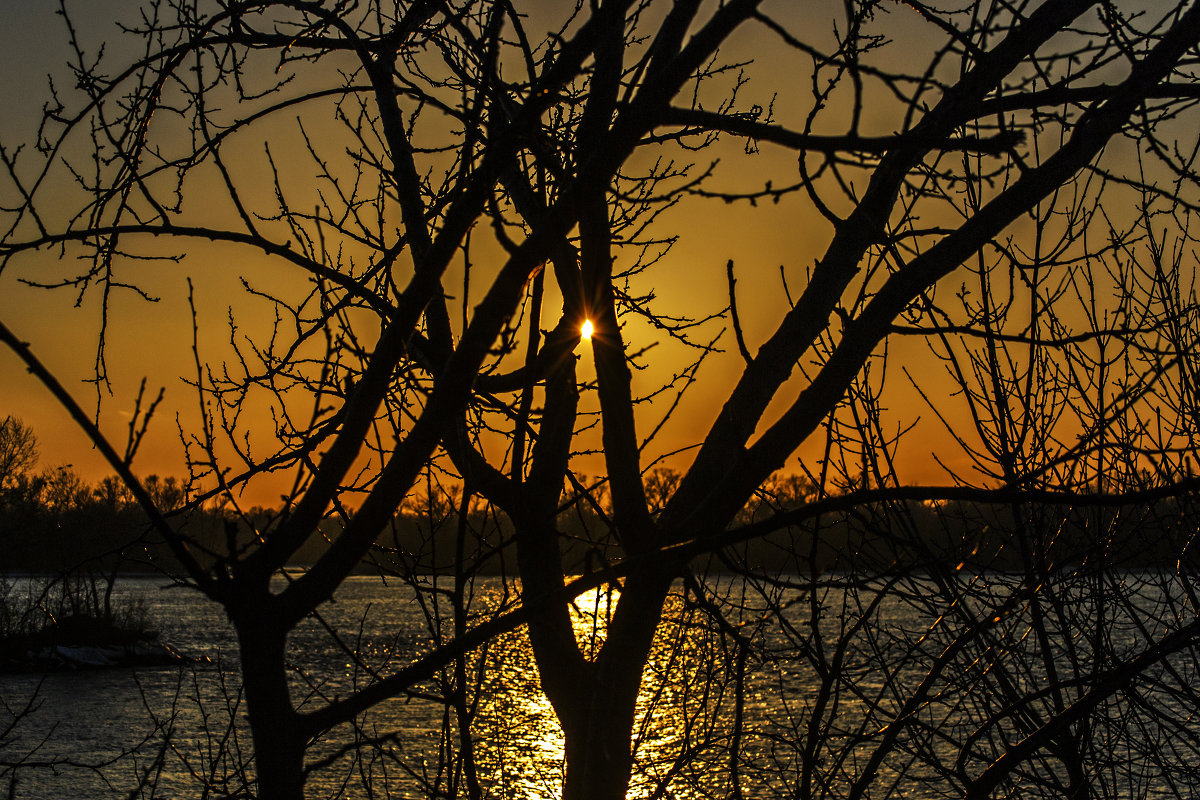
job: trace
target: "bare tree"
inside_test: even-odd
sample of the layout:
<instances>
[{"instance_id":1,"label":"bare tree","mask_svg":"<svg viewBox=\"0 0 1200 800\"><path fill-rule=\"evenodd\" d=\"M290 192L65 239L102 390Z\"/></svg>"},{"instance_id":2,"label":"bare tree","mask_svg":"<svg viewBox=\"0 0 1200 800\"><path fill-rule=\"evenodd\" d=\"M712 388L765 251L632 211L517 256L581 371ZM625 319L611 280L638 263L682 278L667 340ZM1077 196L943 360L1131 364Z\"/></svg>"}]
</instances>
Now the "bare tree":
<instances>
[{"instance_id":1,"label":"bare tree","mask_svg":"<svg viewBox=\"0 0 1200 800\"><path fill-rule=\"evenodd\" d=\"M32 429L20 420L10 415L0 421L0 491L9 488L11 484L34 467L38 459L37 439Z\"/></svg>"},{"instance_id":2,"label":"bare tree","mask_svg":"<svg viewBox=\"0 0 1200 800\"><path fill-rule=\"evenodd\" d=\"M1142 679L1194 706L1185 680L1161 681L1200 633L1185 561L1158 586L1170 602L1150 610L1094 562L1128 534L1098 509L1085 525L1071 509L1151 505L1194 490L1195 426L1194 125L1200 8L1135 11L1084 0L942 7L848 2L818 35L825 7L765 9L760 2L597 2L554 10L497 3L151 2L128 32L141 53L118 64L95 60L70 28L78 95L52 97L34 154L4 150L10 189L0 269L35 285L98 293L103 311L94 377L103 397L115 297L158 293L144 262L188 272L198 418L184 429L195 503L221 498L235 515L220 547L172 528L130 470L149 414L136 415L122 455L7 325L0 336L71 410L143 503L198 589L223 607L236 628L259 793L266 798L302 797L310 743L437 675L460 793L480 797L468 695L484 644L524 623L546 695L565 734L565 798L623 798L636 771L639 689L668 620L704 627L716 651L693 722L657 786L661 793L719 748L735 796L767 760L743 719L753 671L778 657L810 664L818 692L777 734L794 755L775 772L800 795L882 793L912 776L977 797L1029 784L1079 796L1122 793L1093 774L1107 746L1093 715ZM297 698L289 682L287 640L366 558L407 579L430 609L431 650L380 672L346 696ZM772 205L787 224L829 223L820 247L750 285L776 281L787 302L775 320L738 306L739 251L717 256L716 302L677 312L655 283L688 268L670 254L699 225L670 216L706 203ZM960 458L949 482L913 487L899 464L913 419L888 407L897 385L894 350L925 340L933 355L909 371ZM429 565L397 543L397 513L425 485L428 545L452 554L449 596L416 580ZM756 586L774 621L773 645L747 627L749 610L695 571L708 554ZM471 578L514 551L521 601L471 617ZM231 305L220 357L203 296L215 265L233 265L242 295ZM664 437L699 391L718 398L703 432L687 431L677 475L652 469L678 449ZM597 639L576 636L573 597L609 583L621 587ZM241 511L241 492L282 472L293 476L281 513L264 520ZM1010 539L984 541L960 501L1003 507ZM740 545L772 535L794 575L763 574ZM771 478L808 446L819 447L781 505ZM577 559L561 520L572 508L596 520ZM329 539L303 575L280 577L302 547ZM996 582L951 567L1007 568L1015 548L1018 579ZM579 458L600 452L603 488L577 475ZM708 378L709 361L738 360L730 389ZM917 614L898 628L881 616L897 598ZM1114 603L1126 613L1098 618L1077 648L1081 619ZM662 340L688 356L650 360L645 349ZM1087 549L1068 549L1067 524L1088 530ZM942 521L939 547L914 502ZM746 170L693 164L711 152ZM1187 727L1180 716L1148 714L1148 724ZM746 183L770 152L768 181ZM758 64L727 53L762 48ZM1140 631L1116 644L1111 625ZM346 748L367 746L358 727Z\"/></svg>"}]
</instances>

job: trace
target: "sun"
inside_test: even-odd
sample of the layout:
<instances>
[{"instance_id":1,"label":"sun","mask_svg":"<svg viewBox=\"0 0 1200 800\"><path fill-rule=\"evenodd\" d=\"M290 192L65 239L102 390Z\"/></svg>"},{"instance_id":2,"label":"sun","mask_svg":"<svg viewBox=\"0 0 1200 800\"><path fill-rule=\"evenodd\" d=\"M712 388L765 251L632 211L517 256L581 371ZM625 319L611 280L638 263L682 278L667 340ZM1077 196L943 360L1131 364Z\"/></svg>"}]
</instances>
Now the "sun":
<instances>
[{"instance_id":1,"label":"sun","mask_svg":"<svg viewBox=\"0 0 1200 800\"><path fill-rule=\"evenodd\" d=\"M584 320L581 329L582 339L590 341L593 333L593 323L589 320Z\"/></svg>"}]
</instances>

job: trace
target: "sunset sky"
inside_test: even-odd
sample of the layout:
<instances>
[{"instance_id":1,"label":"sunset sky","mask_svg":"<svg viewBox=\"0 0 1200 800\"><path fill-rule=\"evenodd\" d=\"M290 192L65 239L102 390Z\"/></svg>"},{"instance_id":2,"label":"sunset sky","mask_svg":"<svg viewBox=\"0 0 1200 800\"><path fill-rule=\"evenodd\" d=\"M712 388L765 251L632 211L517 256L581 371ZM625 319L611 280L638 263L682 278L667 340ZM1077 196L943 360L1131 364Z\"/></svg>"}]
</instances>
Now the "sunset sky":
<instances>
[{"instance_id":1,"label":"sunset sky","mask_svg":"<svg viewBox=\"0 0 1200 800\"><path fill-rule=\"evenodd\" d=\"M679 797L886 796L1144 795L1200 783L1198 553L1200 394L1200 0L847 0L0 0L0 421L19 418L40 440L39 475L0 457L0 672L19 672L0 701L0 775L14 796L42 777L92 779L129 796L189 796L187 788L284 800L321 796ZM0 455L23 450L6 425ZM100 710L79 715L90 684Z\"/></svg>"},{"instance_id":2,"label":"sunset sky","mask_svg":"<svg viewBox=\"0 0 1200 800\"><path fill-rule=\"evenodd\" d=\"M151 395L162 386L167 396L134 467L139 474L179 475L182 471L178 425L190 433L195 423L196 397L184 380L195 378L186 276L191 273L202 328L201 357L216 364L229 356L227 314L235 304L241 333L268 322L266 308L245 300L239 280L244 276L259 286L284 287L295 277L288 267L234 247L198 246L187 251L186 270L161 262L131 268L145 291L161 300L152 304L127 291L112 295L107 360L113 394L102 392L100 423L112 441L123 443L139 381L146 377ZM774 204L691 199L666 212L658 223L663 234L680 238L654 276L654 289L666 313L703 317L720 311L726 303L725 267L730 258L736 263L738 303L750 351L754 352L788 306L779 271L782 267L794 296L831 236L830 226L797 194ZM74 289L47 290L20 285L18 279L66 274L46 250L35 259L26 257L0 277L0 316L50 366L86 409L95 409L96 394L92 383L100 318L100 297L94 287L79 298ZM0 139L10 154L18 143L31 141L45 97L47 72L69 89L62 65L69 56L65 26L50 3L0 5L0 56L6 79L0 84L6 113L0 121ZM92 481L111 472L45 391L6 349L0 356L0 415L13 414L33 426L41 442L42 468L70 463ZM886 408L897 430L923 419L911 444L901 450L902 476L909 482L945 480L945 473L929 456L943 444L940 429L899 367L909 364L932 396L945 392L941 366L922 356L926 345L913 338L891 344ZM707 362L700 373L702 388L687 398L655 450L664 454L698 443L743 365L731 333L719 342L724 351ZM710 189L742 190L796 181L795 154L764 144L757 156L745 156L741 142L731 139L697 157L701 165L720 157ZM107 42L110 57L120 55L114 20L132 11L132 3L111 1L71 4L86 48ZM652 390L656 374L684 364L686 355L636 321L625 332L631 352L646 348L647 373L635 372L635 390ZM756 70L802 74L807 61L797 55L758 51L756 38L735 38L730 58L757 57ZM902 6L887 16L897 51L922 35L922 25ZM269 201L270 186L258 142L239 166ZM277 127L267 139L276 157L302 152L303 142L295 128ZM865 111L863 131L887 134L899 124L884 103ZM774 84L752 82L743 91L748 101L771 105ZM781 120L798 119L805 108L778 97L775 108ZM251 501L271 505L280 491L277 486L258 489ZM602 470L597 456L582 459L576 468L594 474ZM312 165L301 160L290 178L301 185ZM205 215L204 197L194 192L186 201ZM652 407L643 411L642 428L651 428L657 418ZM551 306L543 314L543 327L553 326L558 312ZM696 338L715 336L720 323L713 323ZM819 441L798 455L815 459ZM664 463L686 464L686 454ZM450 307L458 309L463 301L455 296ZM957 456L942 454L953 465Z\"/></svg>"}]
</instances>

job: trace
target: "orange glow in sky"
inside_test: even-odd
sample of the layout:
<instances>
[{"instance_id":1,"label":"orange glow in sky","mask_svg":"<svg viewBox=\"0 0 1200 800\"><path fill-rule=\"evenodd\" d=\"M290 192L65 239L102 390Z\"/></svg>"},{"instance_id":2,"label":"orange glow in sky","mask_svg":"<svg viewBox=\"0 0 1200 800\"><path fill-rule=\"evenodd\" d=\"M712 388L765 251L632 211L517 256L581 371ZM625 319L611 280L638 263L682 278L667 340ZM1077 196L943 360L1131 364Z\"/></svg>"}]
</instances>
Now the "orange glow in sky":
<instances>
[{"instance_id":1,"label":"orange glow in sky","mask_svg":"<svg viewBox=\"0 0 1200 800\"><path fill-rule=\"evenodd\" d=\"M205 445L207 398L198 403L195 388L209 369L219 378L251 357L246 370L275 376L274 365L257 365L258 355L274 358L285 331L276 315L279 301L310 309L315 284L288 259L232 243L148 244L132 235L123 240L134 257L118 260L123 283L138 290L71 292L78 260L47 248L6 266L0 289L0 318L24 339L116 443L128 438L140 381L166 398L137 453L136 473L185 476L184 444ZM648 256L640 235L616 241L614 269L622 274L620 290L632 298L654 298L654 310L670 323L664 328L631 311L606 317L606 336L619 334L630 354L638 427L656 433L645 462L685 469L745 367L731 328L718 337L733 304L733 264L743 350L753 354L773 333L836 231L801 191L783 192L768 203L718 201L745 188L800 181L796 152L765 141L760 149L728 136L705 147L713 158L712 197L688 191L655 215L655 241L672 242L669 251ZM883 370L884 347L871 377L871 392L887 393L885 429L913 432L895 452L903 483L954 481L967 458L944 429L971 419L942 354L932 354L921 337L891 338L885 352L900 369ZM309 208L329 181L363 167L345 148L359 145L324 108L304 113L326 127L303 134L290 118L260 124L228 139L222 152L241 200L270 214L282 192L299 208ZM69 33L55 3L0 3L1 140L6 148L36 141L50 74L60 86L74 86ZM0 420L10 413L32 427L41 444L39 470L69 465L91 482L111 473L111 467L12 354L0 347ZM772 77L810 68L806 54L783 47L764 48L762 36L750 29L721 51L735 61L757 61L746 101L770 105L780 125L803 128L810 113L807 94L774 105ZM136 26L138 2L91 0L76 5L89 48L137 60L145 43L119 35L114 19ZM258 453L277 448L300 404L269 387L238 406L237 417ZM243 237L241 217L220 174L197 172L178 223L216 226ZM930 35L922 14L890 14L885 28L893 44L874 55L904 69L921 58ZM455 265L442 278L447 291L464 310L453 334L460 337L487 281ZM155 157L192 164L185 121L163 114L147 129L169 148ZM242 490L244 503L274 507L294 482L283 470L265 473ZM883 135L903 128L907 105L880 100L864 106L864 133ZM813 362L803 360L766 413L759 434L808 386ZM326 245L332 263L380 263L361 237ZM581 423L578 470L599 474L606 470L591 423ZM535 328L567 311L561 292L550 275ZM305 336L298 364L319 376L326 362L320 339ZM632 166L643 171L672 152L666 140L645 142ZM819 465L827 454L819 434L794 453L789 464ZM828 132L838 133L858 99L857 92L829 105ZM45 200L49 209L90 201L67 173L61 196ZM280 188L261 153L266 145L289 165ZM474 262L500 264L503 247L477 241ZM0 180L0 206L20 205L22 190ZM324 142L334 162L306 160L312 140ZM285 243L294 232L277 219L263 230ZM370 315L354 318L353 338L370 338ZM304 80L340 82L342 72L304 72ZM580 357L581 387L595 383L589 358ZM577 318L581 340L591 342L595 323ZM689 387L674 405L660 386ZM96 381L102 329L107 372ZM554 17L550 0L530 0L528 5ZM360 355L357 344L344 353L348 370ZM429 122L429 137L445 135L440 122ZM836 182L817 187L840 199ZM845 206L827 209L829 216L850 213ZM394 233L381 227L375 238L382 242ZM931 414L926 397L944 404ZM47 292L41 285L63 285L63 292ZM314 376L297 373L298 388ZM172 261L138 260L146 253ZM383 192L377 217L385 219ZM952 279L965 287L970 274Z\"/></svg>"}]
</instances>

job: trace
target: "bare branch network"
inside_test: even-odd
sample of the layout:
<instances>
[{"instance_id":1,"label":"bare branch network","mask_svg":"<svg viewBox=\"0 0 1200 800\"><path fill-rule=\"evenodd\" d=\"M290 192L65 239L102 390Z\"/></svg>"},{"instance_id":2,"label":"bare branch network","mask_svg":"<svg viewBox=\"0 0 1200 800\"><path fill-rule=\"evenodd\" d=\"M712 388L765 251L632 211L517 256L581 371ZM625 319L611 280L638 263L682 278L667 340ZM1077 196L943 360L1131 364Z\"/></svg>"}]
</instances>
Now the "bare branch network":
<instances>
[{"instance_id":1,"label":"bare branch network","mask_svg":"<svg viewBox=\"0 0 1200 800\"><path fill-rule=\"evenodd\" d=\"M96 444L144 511L149 533L127 548L165 547L175 576L221 607L235 627L252 754L235 772L258 797L299 799L320 775L345 775L343 791L379 757L429 796L487 797L496 790L478 706L499 691L488 654L514 634L524 642L563 739L561 796L883 797L909 787L922 796L1184 797L1200 783L1195 675L1200 629L1194 550L1200 330L1195 290L1200 6L1086 2L790 3L621 0L567 4L469 0L154 0L94 40L86 11L62 2L70 82L51 85L37 133L3 146L0 282L27 306L0 321L0 337ZM406 663L375 664L320 615L345 582L368 566L408 589L430 624ZM89 402L49 367L30 311L46 293L68 293L90 316ZM315 618L369 680L333 697L290 669L293 632ZM187 492L176 508L162 507L134 469L167 406L176 413ZM373 710L400 696L441 705L435 754L408 752L369 726ZM171 367L148 363L129 342L157 335L141 321L155 302L180 319ZM141 387L124 449L108 439L131 374ZM615 598L587 636L579 633L577 597L603 590ZM668 707L687 724L659 750L650 723ZM0 488L18 466L0 442ZM187 523L217 509L222 531ZM263 490L283 494L278 508L258 508ZM781 675L810 675L801 693Z\"/></svg>"}]
</instances>

